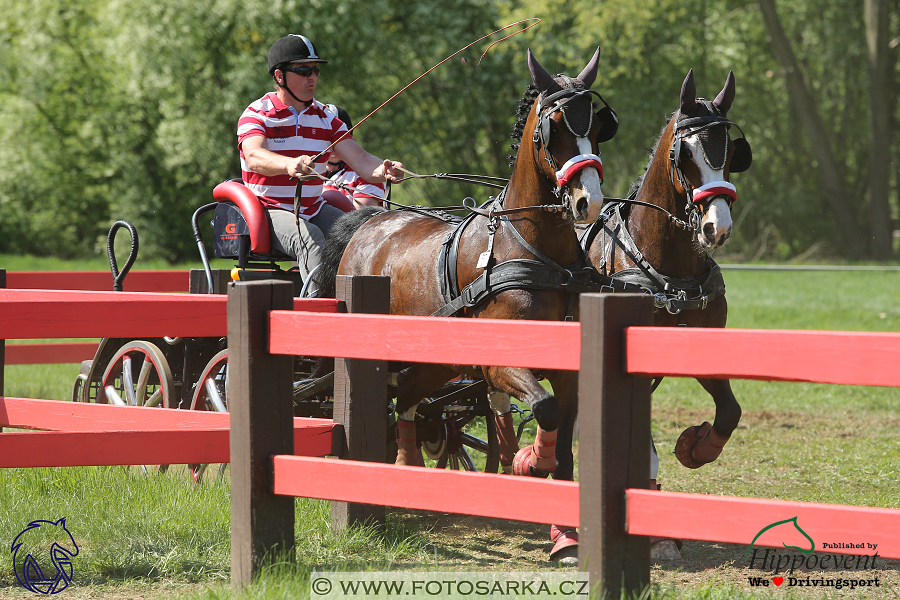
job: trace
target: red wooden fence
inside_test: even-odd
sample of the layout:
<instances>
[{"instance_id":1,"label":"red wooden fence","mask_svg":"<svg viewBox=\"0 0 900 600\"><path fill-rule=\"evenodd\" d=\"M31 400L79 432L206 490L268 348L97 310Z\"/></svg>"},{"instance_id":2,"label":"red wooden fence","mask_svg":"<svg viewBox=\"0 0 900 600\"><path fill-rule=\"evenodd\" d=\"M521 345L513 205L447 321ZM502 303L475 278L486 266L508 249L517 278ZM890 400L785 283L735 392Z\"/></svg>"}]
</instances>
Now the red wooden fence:
<instances>
[{"instance_id":1,"label":"red wooden fence","mask_svg":"<svg viewBox=\"0 0 900 600\"><path fill-rule=\"evenodd\" d=\"M900 510L655 492L637 488L635 481L645 485L648 471L644 458L649 432L649 376L659 375L716 377L900 386L900 334L687 329L634 327L640 317L624 315L626 301L650 306L646 297L582 295L582 323L514 322L345 314L328 315L325 319L274 310L268 318L269 352L436 362L581 369L580 483L535 481L524 484L499 475L471 475L351 461L327 461L286 456L273 456L274 493L561 524L581 524L580 567L591 572L592 583L617 593L620 581L628 591L639 591L649 583L646 536L657 535L749 545L758 531L775 521L796 516L804 529L819 540L860 539L876 544L882 558L900 558ZM238 583L259 568L248 552L243 570L232 566ZM615 406L629 406L623 419L609 419ZM594 387L585 383L595 370L602 372L602 381ZM624 470L629 474L614 480L595 474ZM544 513L533 510L551 496L554 502ZM756 544L777 546L779 542L762 539ZM861 551L842 548L833 552L851 554ZM498 506L496 498L511 498Z\"/></svg>"}]
</instances>

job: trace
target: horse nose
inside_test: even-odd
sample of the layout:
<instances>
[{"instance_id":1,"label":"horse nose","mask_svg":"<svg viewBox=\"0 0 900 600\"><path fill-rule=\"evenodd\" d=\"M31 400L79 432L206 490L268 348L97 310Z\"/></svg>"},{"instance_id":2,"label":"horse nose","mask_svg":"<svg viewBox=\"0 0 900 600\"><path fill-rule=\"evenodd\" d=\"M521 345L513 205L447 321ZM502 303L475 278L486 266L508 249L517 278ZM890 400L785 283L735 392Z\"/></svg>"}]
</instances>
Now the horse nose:
<instances>
[{"instance_id":1,"label":"horse nose","mask_svg":"<svg viewBox=\"0 0 900 600\"><path fill-rule=\"evenodd\" d=\"M725 230L717 231L716 225L712 223L705 223L702 229L704 237L709 246L714 248L722 246L730 236L733 227L729 227Z\"/></svg>"}]
</instances>

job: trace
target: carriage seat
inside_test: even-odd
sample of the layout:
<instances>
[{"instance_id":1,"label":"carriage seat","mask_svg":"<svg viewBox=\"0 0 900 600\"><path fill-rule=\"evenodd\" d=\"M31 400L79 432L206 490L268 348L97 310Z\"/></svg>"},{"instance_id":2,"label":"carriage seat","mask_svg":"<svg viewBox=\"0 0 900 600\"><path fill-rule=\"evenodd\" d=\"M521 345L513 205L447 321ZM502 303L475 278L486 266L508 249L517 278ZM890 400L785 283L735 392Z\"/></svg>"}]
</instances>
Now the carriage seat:
<instances>
[{"instance_id":1,"label":"carriage seat","mask_svg":"<svg viewBox=\"0 0 900 600\"><path fill-rule=\"evenodd\" d=\"M302 275L296 270L282 271L276 263L292 261L296 258L271 248L271 224L268 213L255 194L239 180L230 180L219 184L212 190L216 203L213 224L213 251L216 258L236 259L238 266L232 270L232 280L279 279L293 281L295 288L295 294L299 294L303 286Z\"/></svg>"}]
</instances>

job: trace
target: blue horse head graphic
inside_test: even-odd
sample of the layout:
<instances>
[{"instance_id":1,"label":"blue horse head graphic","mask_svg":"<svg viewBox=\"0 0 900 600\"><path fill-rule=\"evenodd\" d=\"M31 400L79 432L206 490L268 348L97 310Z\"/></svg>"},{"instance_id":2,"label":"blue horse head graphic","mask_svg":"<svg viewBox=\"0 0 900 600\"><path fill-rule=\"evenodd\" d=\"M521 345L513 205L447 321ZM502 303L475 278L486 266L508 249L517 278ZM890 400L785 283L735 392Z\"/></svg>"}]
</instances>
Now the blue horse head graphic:
<instances>
[{"instance_id":1,"label":"blue horse head graphic","mask_svg":"<svg viewBox=\"0 0 900 600\"><path fill-rule=\"evenodd\" d=\"M42 594L55 594L65 589L72 580L73 574L72 558L78 554L79 550L72 535L66 527L65 517L55 521L37 520L31 522L14 540L11 547L15 575L20 584L30 591ZM49 569L46 575L39 562L43 562L45 567L48 557L56 571Z\"/></svg>"}]
</instances>

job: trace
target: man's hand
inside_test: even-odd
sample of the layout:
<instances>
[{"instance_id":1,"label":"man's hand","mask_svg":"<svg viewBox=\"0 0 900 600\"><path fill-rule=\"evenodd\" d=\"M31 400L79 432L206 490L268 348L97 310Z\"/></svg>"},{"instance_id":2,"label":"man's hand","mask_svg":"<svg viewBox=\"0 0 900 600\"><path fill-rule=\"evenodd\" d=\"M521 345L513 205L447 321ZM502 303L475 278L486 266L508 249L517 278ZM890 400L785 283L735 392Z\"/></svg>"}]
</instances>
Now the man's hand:
<instances>
[{"instance_id":1,"label":"man's hand","mask_svg":"<svg viewBox=\"0 0 900 600\"><path fill-rule=\"evenodd\" d=\"M375 174L385 179L386 181L395 182L403 178L404 173L400 170L403 166L401 162L393 161L385 159L380 167L375 170Z\"/></svg>"},{"instance_id":2,"label":"man's hand","mask_svg":"<svg viewBox=\"0 0 900 600\"><path fill-rule=\"evenodd\" d=\"M286 167L287 174L294 178L313 173L313 162L311 156L304 155L291 159L289 159Z\"/></svg>"}]
</instances>

